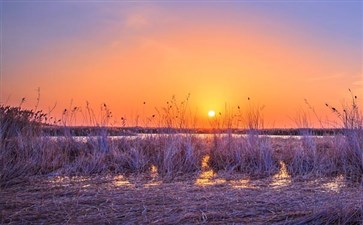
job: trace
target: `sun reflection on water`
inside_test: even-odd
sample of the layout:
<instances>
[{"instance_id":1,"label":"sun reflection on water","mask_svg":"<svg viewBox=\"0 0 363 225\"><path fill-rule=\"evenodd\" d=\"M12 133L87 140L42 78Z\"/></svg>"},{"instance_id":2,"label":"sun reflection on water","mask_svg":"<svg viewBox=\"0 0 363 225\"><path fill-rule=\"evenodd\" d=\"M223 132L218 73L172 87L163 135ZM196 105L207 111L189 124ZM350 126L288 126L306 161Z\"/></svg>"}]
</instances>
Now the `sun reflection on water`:
<instances>
[{"instance_id":1,"label":"sun reflection on water","mask_svg":"<svg viewBox=\"0 0 363 225\"><path fill-rule=\"evenodd\" d=\"M157 186L162 184L163 183L159 180L157 180L158 176L158 170L156 166L154 165L152 165L151 168L150 175L152 179L151 182L146 183L144 186L147 187L152 187Z\"/></svg>"},{"instance_id":2,"label":"sun reflection on water","mask_svg":"<svg viewBox=\"0 0 363 225\"><path fill-rule=\"evenodd\" d=\"M269 185L272 186L273 188L277 188L287 186L291 184L291 178L287 171L286 165L283 161L279 161L280 166L280 170L279 173L273 176L272 179L273 180L271 184Z\"/></svg>"},{"instance_id":3,"label":"sun reflection on water","mask_svg":"<svg viewBox=\"0 0 363 225\"><path fill-rule=\"evenodd\" d=\"M213 170L208 166L208 162L210 157L211 156L207 155L202 159L202 171L198 178L196 180L195 184L199 186L205 186L217 184L221 184L227 182L223 179L213 179L215 176L215 174Z\"/></svg>"}]
</instances>

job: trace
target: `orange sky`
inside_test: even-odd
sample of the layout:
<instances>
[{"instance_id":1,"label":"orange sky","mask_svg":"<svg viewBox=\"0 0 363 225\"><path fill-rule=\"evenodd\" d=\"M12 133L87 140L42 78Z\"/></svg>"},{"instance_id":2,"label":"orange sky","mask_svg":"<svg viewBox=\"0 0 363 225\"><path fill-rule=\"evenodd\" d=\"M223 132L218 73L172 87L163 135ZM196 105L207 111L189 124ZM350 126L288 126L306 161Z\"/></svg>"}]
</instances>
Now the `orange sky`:
<instances>
[{"instance_id":1,"label":"orange sky","mask_svg":"<svg viewBox=\"0 0 363 225\"><path fill-rule=\"evenodd\" d=\"M85 113L85 102L89 101L94 110L98 113L101 104L106 103L113 113L116 126L121 124L121 116L128 119L127 125L135 125L136 117L140 116L139 125L158 125L145 122L151 115L157 114L155 107L161 110L174 94L178 101L182 101L190 93L188 104L188 117L196 119L196 127L209 127L207 115L208 110L225 113L225 106L237 112L238 105L244 112L249 104L246 98L250 97L253 104L264 106L263 112L266 127L295 127L294 117L298 111L309 111L304 99L314 106L324 120L332 119L331 114L325 107L326 102L340 106L344 98L349 100L348 87L356 94L363 97L362 68L362 42L347 43L344 36L338 37L305 21L303 16L295 18L291 15L279 14L264 7L239 6L241 11L235 9L230 5L202 7L191 7L186 2L180 10L175 5L139 4L128 8L114 7L109 4L102 4L92 18L96 19L89 28L59 37L40 32L27 34L35 40L43 40L41 45L34 42L32 47L25 46L23 53L19 46L25 45L6 40L20 31L12 28L14 21L21 23L9 12L20 10L17 4L3 5L4 15L4 42L2 76L2 103L17 105L22 97L29 99L23 106L31 108L35 105L38 86L41 91L40 105L45 111L56 103L58 104L52 115L61 118L62 110L71 106L80 106ZM33 26L44 26L45 33L47 26L57 26L57 22L44 24L35 19ZM33 10L48 6L32 3ZM83 124L83 120L80 112L76 124ZM61 35L63 31L60 26L57 30ZM111 20L105 15L112 15ZM312 114L313 123L317 124Z\"/></svg>"}]
</instances>

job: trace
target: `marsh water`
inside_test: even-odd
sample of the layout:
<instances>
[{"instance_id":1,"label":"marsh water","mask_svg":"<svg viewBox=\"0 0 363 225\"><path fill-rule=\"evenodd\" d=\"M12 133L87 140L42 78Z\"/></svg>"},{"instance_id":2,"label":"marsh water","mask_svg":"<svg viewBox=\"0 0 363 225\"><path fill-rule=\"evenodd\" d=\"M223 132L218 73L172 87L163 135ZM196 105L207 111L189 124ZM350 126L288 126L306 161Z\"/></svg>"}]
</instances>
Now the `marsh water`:
<instances>
[{"instance_id":1,"label":"marsh water","mask_svg":"<svg viewBox=\"0 0 363 225\"><path fill-rule=\"evenodd\" d=\"M175 133L171 134L143 134L115 136L102 135L94 136L96 135L88 136L71 136L72 139L78 141L82 142L86 142L90 140L104 138L111 140L116 140L129 139L131 140L139 138L146 138L174 136L186 136L198 138L205 139L216 137L222 138L226 137L241 138L245 138L249 136L248 134L228 134L224 133L218 134L198 134L178 133ZM307 135L258 135L259 138L283 139L294 139L298 140L304 138L302 137L319 138L329 137L329 136ZM60 136L49 136L49 138L54 139L63 139L68 138L70 137Z\"/></svg>"}]
</instances>

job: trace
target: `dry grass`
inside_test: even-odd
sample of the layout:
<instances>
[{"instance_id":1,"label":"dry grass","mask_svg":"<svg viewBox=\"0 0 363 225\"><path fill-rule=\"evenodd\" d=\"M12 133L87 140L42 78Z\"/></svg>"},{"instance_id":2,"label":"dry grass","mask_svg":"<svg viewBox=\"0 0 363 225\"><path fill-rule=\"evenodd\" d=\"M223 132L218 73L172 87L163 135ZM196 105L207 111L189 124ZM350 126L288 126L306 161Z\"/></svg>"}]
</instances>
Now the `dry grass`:
<instances>
[{"instance_id":1,"label":"dry grass","mask_svg":"<svg viewBox=\"0 0 363 225\"><path fill-rule=\"evenodd\" d=\"M275 175L280 170L280 161L286 164L289 175L293 177L335 177L343 175L348 182L363 183L363 151L350 147L350 142L346 136L339 136L319 138L313 137L306 137L299 139L276 140L255 135L248 135L244 137L222 136L216 136L212 139L206 138L200 138L190 135L156 135L158 136L134 137L123 137L113 140L106 136L90 137L82 141L78 141L71 137L57 138L19 136L8 140L1 144L0 165L0 186L11 185L13 179L19 179L34 175L53 174L68 176L118 174L125 175L143 173L149 171L152 165L156 166L159 173L166 180L172 180L178 176L191 174L201 171L202 159L205 155L210 155L209 166L216 172L226 171L231 172L237 172L253 178L270 177Z\"/></svg>"},{"instance_id":2,"label":"dry grass","mask_svg":"<svg viewBox=\"0 0 363 225\"><path fill-rule=\"evenodd\" d=\"M0 159L5 163L7 158L12 163L2 164L0 197L1 223L17 224L21 223L72 224L91 224L101 222L111 224L265 224L362 224L363 189L358 182L352 183L345 172L343 164L352 165L346 152L341 151L342 157L335 157L339 149L347 147L344 137L331 137L309 140L313 145L309 145L298 139L271 139L252 137L244 137L228 139L203 139L185 135L168 135L164 136L148 136L144 138L123 138L116 140L103 137L92 138L85 142L75 141L71 139L14 139L14 146L3 151ZM319 166L313 167L312 173L298 176L289 170L289 164L283 165L284 160L296 160L296 152L292 151L288 155L288 150L299 147L315 146ZM215 141L221 144L228 144L227 140L234 142L228 152L225 146L219 148L220 153L232 160L239 156L241 160L239 164L229 161L216 160L213 155ZM322 168L320 164L324 162L326 167L329 158L339 170L334 176L318 175ZM240 169L214 169L215 162L227 163ZM266 163L276 159L279 165L274 165L273 170L266 170Z\"/></svg>"},{"instance_id":3,"label":"dry grass","mask_svg":"<svg viewBox=\"0 0 363 225\"><path fill-rule=\"evenodd\" d=\"M278 159L274 155L272 146L269 139L259 137L253 134L251 134L244 137L234 137L230 136L222 137L215 136L213 142L212 149L211 147L209 165L216 171L222 170L233 171L237 171L253 177L264 177L273 175L278 172L279 168Z\"/></svg>"},{"instance_id":4,"label":"dry grass","mask_svg":"<svg viewBox=\"0 0 363 225\"><path fill-rule=\"evenodd\" d=\"M253 180L243 187L235 185L238 177L230 178L223 183L214 183L206 185L198 185L192 177L170 183L164 183L157 179L146 175L126 178L118 176L69 177L53 177L39 176L30 178L27 182L0 190L0 196L1 222L11 224L28 223L65 224L90 224L102 222L108 224L244 224L363 224L362 210L363 198L363 188L349 187L342 185L338 188L330 188L331 183L327 180L323 180L296 182L281 186L273 186L270 179L260 180Z\"/></svg>"},{"instance_id":5,"label":"dry grass","mask_svg":"<svg viewBox=\"0 0 363 225\"><path fill-rule=\"evenodd\" d=\"M335 136L329 136L320 138L314 137L304 137L300 140L292 140L286 143L285 148L283 146L280 152L279 157L287 166L288 173L293 177L335 177L343 175L349 183L350 182L363 183L363 150L351 147L349 138L344 135L337 135Z\"/></svg>"},{"instance_id":6,"label":"dry grass","mask_svg":"<svg viewBox=\"0 0 363 225\"><path fill-rule=\"evenodd\" d=\"M191 135L162 135L154 139L154 147L150 156L152 163L157 167L159 174L163 175L167 180L171 180L180 175L197 172L201 170L202 158L206 153L207 149L206 145L202 140Z\"/></svg>"},{"instance_id":7,"label":"dry grass","mask_svg":"<svg viewBox=\"0 0 363 225\"><path fill-rule=\"evenodd\" d=\"M62 137L51 138L41 134L37 117L27 111L23 112L18 108L9 110L1 111L0 136L0 197L1 223L91 224L103 222L109 224L235 224L363 224L362 212L363 202L363 133L361 128L347 129L343 135L319 138L306 135L301 139L276 139L259 136L256 131L246 136L215 136L211 139L177 134L136 137L120 137L116 140L111 138L101 129L99 134L82 140L76 140L69 134ZM251 116L252 120L260 121L260 116L256 117Z\"/></svg>"}]
</instances>

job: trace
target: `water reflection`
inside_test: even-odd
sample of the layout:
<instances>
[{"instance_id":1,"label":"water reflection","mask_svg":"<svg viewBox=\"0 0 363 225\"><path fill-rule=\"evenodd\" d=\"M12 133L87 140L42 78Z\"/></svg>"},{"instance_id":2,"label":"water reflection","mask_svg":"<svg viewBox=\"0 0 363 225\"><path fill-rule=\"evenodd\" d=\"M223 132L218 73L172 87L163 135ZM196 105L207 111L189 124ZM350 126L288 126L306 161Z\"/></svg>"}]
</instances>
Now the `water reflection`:
<instances>
[{"instance_id":1,"label":"water reflection","mask_svg":"<svg viewBox=\"0 0 363 225\"><path fill-rule=\"evenodd\" d=\"M208 166L209 154L203 158L202 163L202 171L199 176L196 180L195 184L199 186L205 186L223 184L228 184L232 186L230 187L237 188L246 188L255 189L260 186L259 182L253 181L249 178L237 179L228 179L228 181L223 178L218 178L214 171ZM291 178L287 171L286 164L280 160L280 169L279 173L273 176L270 185L273 188L278 188L290 185L291 183Z\"/></svg>"},{"instance_id":2,"label":"water reflection","mask_svg":"<svg viewBox=\"0 0 363 225\"><path fill-rule=\"evenodd\" d=\"M341 175L337 177L328 182L324 183L321 185L323 189L330 191L332 191L338 193L344 186L344 177Z\"/></svg>"},{"instance_id":3,"label":"water reflection","mask_svg":"<svg viewBox=\"0 0 363 225\"><path fill-rule=\"evenodd\" d=\"M251 182L249 178L248 180L247 178L245 179L241 179L233 181L230 182L233 188L247 188L254 189L257 188L253 186L250 182Z\"/></svg>"},{"instance_id":4,"label":"water reflection","mask_svg":"<svg viewBox=\"0 0 363 225\"><path fill-rule=\"evenodd\" d=\"M118 140L123 139L132 140L140 138L142 139L145 138L153 138L169 136L190 136L198 138L205 139L212 138L216 136L220 138L230 136L234 138L238 138L241 137L245 138L249 135L245 134L232 134L232 135L221 133L223 134L197 134L179 133L175 133L173 134L138 134L130 136L73 136L69 137L59 136L51 136L45 137L50 139L51 140L59 140L71 138L75 141L80 142L97 141L97 140L105 138L109 140ZM283 139L300 139L304 136L294 135L257 135L262 138ZM312 136L310 137L318 138L322 138L325 136Z\"/></svg>"},{"instance_id":5,"label":"water reflection","mask_svg":"<svg viewBox=\"0 0 363 225\"><path fill-rule=\"evenodd\" d=\"M89 182L91 179L91 177L83 176L53 176L55 177L51 177L48 181L52 184L57 186L68 187L75 184L81 184L80 187L83 188L87 188L91 186L89 183Z\"/></svg>"},{"instance_id":6,"label":"water reflection","mask_svg":"<svg viewBox=\"0 0 363 225\"><path fill-rule=\"evenodd\" d=\"M279 161L280 166L280 170L278 174L277 174L272 177L272 181L270 185L271 187L276 188L287 186L291 184L291 179L290 175L289 175L287 170L286 165L283 161Z\"/></svg>"},{"instance_id":7,"label":"water reflection","mask_svg":"<svg viewBox=\"0 0 363 225\"><path fill-rule=\"evenodd\" d=\"M128 186L132 186L132 184L122 175L118 175L116 176L115 176L112 182L113 185L117 187Z\"/></svg>"},{"instance_id":8,"label":"water reflection","mask_svg":"<svg viewBox=\"0 0 363 225\"><path fill-rule=\"evenodd\" d=\"M157 186L162 184L162 182L156 178L158 178L158 170L156 166L155 165L151 165L150 175L152 179L150 179L152 180L144 185L146 187L152 187Z\"/></svg>"},{"instance_id":9,"label":"water reflection","mask_svg":"<svg viewBox=\"0 0 363 225\"><path fill-rule=\"evenodd\" d=\"M195 184L199 186L205 186L219 184L225 183L227 181L224 179L219 179L221 178L213 179L215 178L215 174L213 170L208 166L208 162L210 157L211 156L207 155L202 159L202 171L197 179L196 178Z\"/></svg>"},{"instance_id":10,"label":"water reflection","mask_svg":"<svg viewBox=\"0 0 363 225\"><path fill-rule=\"evenodd\" d=\"M91 179L89 178L91 177L83 176L54 176L49 179L49 182L57 184L60 184L72 182L85 182Z\"/></svg>"}]
</instances>

